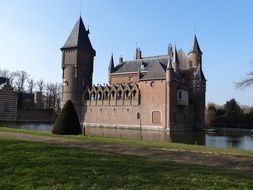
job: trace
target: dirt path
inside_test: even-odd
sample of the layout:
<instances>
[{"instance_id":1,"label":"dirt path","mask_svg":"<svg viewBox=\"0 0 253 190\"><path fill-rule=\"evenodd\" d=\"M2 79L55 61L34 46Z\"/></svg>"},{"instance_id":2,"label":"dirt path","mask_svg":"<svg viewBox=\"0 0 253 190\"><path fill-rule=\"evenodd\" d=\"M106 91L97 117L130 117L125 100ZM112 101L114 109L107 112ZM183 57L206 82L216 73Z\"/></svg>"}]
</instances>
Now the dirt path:
<instances>
[{"instance_id":1,"label":"dirt path","mask_svg":"<svg viewBox=\"0 0 253 190\"><path fill-rule=\"evenodd\" d=\"M105 152L131 155L144 156L151 159L167 160L201 165L220 167L229 169L233 169L253 171L253 156L241 156L227 155L211 153L204 153L196 152L181 150L173 150L161 148L157 148L143 147L133 146L114 144L102 143L98 143L87 141L82 140L66 139L60 137L56 137L40 136L18 133L12 132L0 132L0 136L10 137L22 140L26 140L36 142L40 142L59 145L62 146L74 147L78 147L92 150L96 150Z\"/></svg>"}]
</instances>

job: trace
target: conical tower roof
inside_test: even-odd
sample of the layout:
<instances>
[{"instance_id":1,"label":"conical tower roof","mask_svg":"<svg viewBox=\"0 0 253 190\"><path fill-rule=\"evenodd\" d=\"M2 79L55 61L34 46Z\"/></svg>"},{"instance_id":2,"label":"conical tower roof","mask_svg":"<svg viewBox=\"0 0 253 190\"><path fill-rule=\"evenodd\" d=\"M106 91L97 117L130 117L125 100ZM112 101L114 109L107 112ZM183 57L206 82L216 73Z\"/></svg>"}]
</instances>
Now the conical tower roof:
<instances>
[{"instance_id":1,"label":"conical tower roof","mask_svg":"<svg viewBox=\"0 0 253 190\"><path fill-rule=\"evenodd\" d=\"M87 31L84 25L82 18L80 17L76 23L69 36L64 45L61 49L77 48L84 49L91 52L94 56L96 53L92 46L88 36L89 32L90 31Z\"/></svg>"},{"instance_id":2,"label":"conical tower roof","mask_svg":"<svg viewBox=\"0 0 253 190\"><path fill-rule=\"evenodd\" d=\"M113 72L114 66L114 62L113 55L112 53L110 60L108 70L111 72Z\"/></svg>"},{"instance_id":3,"label":"conical tower roof","mask_svg":"<svg viewBox=\"0 0 253 190\"><path fill-rule=\"evenodd\" d=\"M206 79L202 70L201 66L199 64L198 67L195 73L194 74L194 78L192 79L202 81L206 81Z\"/></svg>"},{"instance_id":4,"label":"conical tower roof","mask_svg":"<svg viewBox=\"0 0 253 190\"><path fill-rule=\"evenodd\" d=\"M196 35L194 35L194 38L191 50L190 49L189 53L198 53L202 54L202 52L199 45Z\"/></svg>"}]
</instances>

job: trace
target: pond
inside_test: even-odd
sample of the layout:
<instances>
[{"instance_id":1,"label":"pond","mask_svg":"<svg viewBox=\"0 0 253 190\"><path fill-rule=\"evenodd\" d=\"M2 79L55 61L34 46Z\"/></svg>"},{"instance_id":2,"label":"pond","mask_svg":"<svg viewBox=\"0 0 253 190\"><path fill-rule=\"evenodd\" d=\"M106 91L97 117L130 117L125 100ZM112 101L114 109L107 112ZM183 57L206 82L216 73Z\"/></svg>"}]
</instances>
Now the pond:
<instances>
[{"instance_id":1,"label":"pond","mask_svg":"<svg viewBox=\"0 0 253 190\"><path fill-rule=\"evenodd\" d=\"M138 130L124 129L106 128L102 128L86 127L85 131L87 135L92 135L108 137L126 138L153 141L168 142L189 144L193 144L209 146L222 147L233 147L246 150L253 150L253 136L249 133L235 132L209 133L203 131L201 132L175 132L157 131L141 130L143 131ZM45 131L52 131L52 124L27 123L29 124L8 124L8 127L24 129L28 130Z\"/></svg>"}]
</instances>

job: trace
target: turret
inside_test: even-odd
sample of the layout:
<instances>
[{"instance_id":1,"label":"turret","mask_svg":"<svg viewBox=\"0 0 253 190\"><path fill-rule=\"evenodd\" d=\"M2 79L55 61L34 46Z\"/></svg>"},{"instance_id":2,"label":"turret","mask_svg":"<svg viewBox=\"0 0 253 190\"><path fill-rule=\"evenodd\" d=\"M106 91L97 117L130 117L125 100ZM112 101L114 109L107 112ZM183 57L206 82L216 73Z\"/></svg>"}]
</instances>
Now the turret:
<instances>
[{"instance_id":1,"label":"turret","mask_svg":"<svg viewBox=\"0 0 253 190\"><path fill-rule=\"evenodd\" d=\"M178 72L179 70L179 61L178 54L176 46L175 47L173 58L173 62L172 65L175 72Z\"/></svg>"},{"instance_id":2,"label":"turret","mask_svg":"<svg viewBox=\"0 0 253 190\"><path fill-rule=\"evenodd\" d=\"M168 47L168 54L171 58L173 55L173 48L171 42Z\"/></svg>"},{"instance_id":3,"label":"turret","mask_svg":"<svg viewBox=\"0 0 253 190\"><path fill-rule=\"evenodd\" d=\"M196 69L197 69L198 65L201 65L202 63L202 52L199 46L199 45L196 35L194 37L193 43L191 49L188 54L189 58L191 62L191 66Z\"/></svg>"},{"instance_id":4,"label":"turret","mask_svg":"<svg viewBox=\"0 0 253 190\"><path fill-rule=\"evenodd\" d=\"M80 121L82 121L81 115L82 109L82 105L84 93L88 88L92 86L93 63L94 57L96 53L92 46L88 36L89 32L85 27L81 16L76 23L64 45L61 49L62 53L62 78L63 82L62 95L62 107L70 99L73 103L79 116Z\"/></svg>"},{"instance_id":5,"label":"turret","mask_svg":"<svg viewBox=\"0 0 253 190\"><path fill-rule=\"evenodd\" d=\"M113 55L112 53L110 60L108 70L109 74L113 72L114 68L114 62Z\"/></svg>"},{"instance_id":6,"label":"turret","mask_svg":"<svg viewBox=\"0 0 253 190\"><path fill-rule=\"evenodd\" d=\"M205 100L206 84L206 80L204 74L202 70L201 64L199 64L196 71L195 72L193 78L193 99L194 111L194 115L195 127L199 128L203 128L205 124Z\"/></svg>"},{"instance_id":7,"label":"turret","mask_svg":"<svg viewBox=\"0 0 253 190\"><path fill-rule=\"evenodd\" d=\"M111 83L110 76L110 75L114 70L114 62L113 55L112 53L110 60L108 70L108 77L109 85Z\"/></svg>"}]
</instances>

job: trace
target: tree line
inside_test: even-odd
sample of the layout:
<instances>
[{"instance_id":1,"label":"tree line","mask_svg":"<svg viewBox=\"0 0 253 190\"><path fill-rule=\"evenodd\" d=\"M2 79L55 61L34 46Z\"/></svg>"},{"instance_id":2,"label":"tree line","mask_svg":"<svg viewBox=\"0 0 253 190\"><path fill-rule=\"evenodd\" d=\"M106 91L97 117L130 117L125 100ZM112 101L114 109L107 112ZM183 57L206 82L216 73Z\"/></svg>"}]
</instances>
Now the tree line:
<instances>
[{"instance_id":1,"label":"tree line","mask_svg":"<svg viewBox=\"0 0 253 190\"><path fill-rule=\"evenodd\" d=\"M41 92L42 96L43 106L46 109L52 108L57 109L59 109L60 105L61 93L61 84L59 83L45 82L45 81L41 79L36 81L25 71L19 70L14 72L6 69L1 69L0 67L0 77L3 77L8 79L10 84L13 86L14 90L15 91L20 94L21 93L29 93L31 94L36 91Z\"/></svg>"},{"instance_id":2,"label":"tree line","mask_svg":"<svg viewBox=\"0 0 253 190\"><path fill-rule=\"evenodd\" d=\"M223 105L218 105L214 103L209 103L206 108L206 125L209 126L220 126L224 127L224 125L229 125L229 127L234 127L236 128L240 126L242 128L249 128L253 127L251 126L253 122L253 107L244 106L244 107L240 106L235 99L232 99L228 101Z\"/></svg>"}]
</instances>

